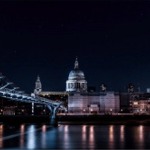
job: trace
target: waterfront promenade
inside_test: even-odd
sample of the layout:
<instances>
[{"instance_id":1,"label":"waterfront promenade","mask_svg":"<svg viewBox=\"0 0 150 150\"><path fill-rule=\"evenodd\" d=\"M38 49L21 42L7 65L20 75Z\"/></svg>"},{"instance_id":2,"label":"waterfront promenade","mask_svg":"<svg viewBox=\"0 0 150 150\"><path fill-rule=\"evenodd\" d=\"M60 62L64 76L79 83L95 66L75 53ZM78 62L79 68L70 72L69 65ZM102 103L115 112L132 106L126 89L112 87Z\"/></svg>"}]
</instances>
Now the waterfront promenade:
<instances>
[{"instance_id":1,"label":"waterfront promenade","mask_svg":"<svg viewBox=\"0 0 150 150\"><path fill-rule=\"evenodd\" d=\"M66 116L62 115L58 116L58 119L59 123L64 124L100 124L98 125L106 124L123 125L150 125L150 115L135 115L131 114L127 115L127 114L125 115L64 115Z\"/></svg>"},{"instance_id":2,"label":"waterfront promenade","mask_svg":"<svg viewBox=\"0 0 150 150\"><path fill-rule=\"evenodd\" d=\"M72 115L74 114L70 115L64 114L66 115L57 115L56 120L58 125L59 124L72 124L77 125L82 124L80 125L87 124L94 124L103 125L107 124L122 125L150 125L150 115L112 115ZM32 124L30 123L41 124L45 124L49 125L50 123L50 119L49 121L50 116L31 116L25 115L19 116L15 115L11 116L7 115L9 116L0 116L0 123L3 124L18 124L27 123Z\"/></svg>"}]
</instances>

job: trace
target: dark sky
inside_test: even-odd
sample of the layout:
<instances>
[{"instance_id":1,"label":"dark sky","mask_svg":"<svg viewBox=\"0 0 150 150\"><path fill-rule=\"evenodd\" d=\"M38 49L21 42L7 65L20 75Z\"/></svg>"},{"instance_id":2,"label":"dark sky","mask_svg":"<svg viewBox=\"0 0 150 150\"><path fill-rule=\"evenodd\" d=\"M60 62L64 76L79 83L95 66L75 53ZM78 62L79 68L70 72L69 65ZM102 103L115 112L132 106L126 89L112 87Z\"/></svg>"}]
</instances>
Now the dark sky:
<instances>
[{"instance_id":1,"label":"dark sky","mask_svg":"<svg viewBox=\"0 0 150 150\"><path fill-rule=\"evenodd\" d=\"M150 1L140 0L142 1L124 1L116 0L112 1L108 0L98 1L56 1L37 1L0 1L0 71L23 90L29 93L33 91L36 78L39 73L43 86L43 90L55 91L56 90L65 90L65 83L68 77L69 72L73 69L76 56L78 56L80 69L83 70L89 86L95 86L98 88L103 82L108 86L108 90L123 90L130 82L144 90L148 87L150 87Z\"/></svg>"}]
</instances>

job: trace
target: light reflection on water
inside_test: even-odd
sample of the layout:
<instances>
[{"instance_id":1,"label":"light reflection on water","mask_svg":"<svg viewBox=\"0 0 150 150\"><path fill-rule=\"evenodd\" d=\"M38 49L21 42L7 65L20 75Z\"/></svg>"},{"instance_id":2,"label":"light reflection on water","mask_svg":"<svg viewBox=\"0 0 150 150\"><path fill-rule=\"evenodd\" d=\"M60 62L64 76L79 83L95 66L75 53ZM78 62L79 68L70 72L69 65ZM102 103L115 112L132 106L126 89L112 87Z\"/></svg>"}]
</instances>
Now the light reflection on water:
<instances>
[{"instance_id":1,"label":"light reflection on water","mask_svg":"<svg viewBox=\"0 0 150 150\"><path fill-rule=\"evenodd\" d=\"M42 127L42 135L41 139L42 147L45 148L46 148L46 131L47 127L48 126L44 125Z\"/></svg>"},{"instance_id":2,"label":"light reflection on water","mask_svg":"<svg viewBox=\"0 0 150 150\"><path fill-rule=\"evenodd\" d=\"M110 149L114 148L114 127L115 126L111 125L109 127L109 148L112 148Z\"/></svg>"},{"instance_id":3,"label":"light reflection on water","mask_svg":"<svg viewBox=\"0 0 150 150\"><path fill-rule=\"evenodd\" d=\"M141 125L137 127L136 130L137 130L136 133L136 139L140 140L139 141L138 144L141 149L144 145L144 129L143 125ZM136 142L136 141L135 140L135 142Z\"/></svg>"},{"instance_id":4,"label":"light reflection on water","mask_svg":"<svg viewBox=\"0 0 150 150\"><path fill-rule=\"evenodd\" d=\"M121 125L120 128L120 138L121 142L124 142L124 125Z\"/></svg>"},{"instance_id":5,"label":"light reflection on water","mask_svg":"<svg viewBox=\"0 0 150 150\"><path fill-rule=\"evenodd\" d=\"M68 141L69 141L69 140L68 127L70 126L66 125L64 127L64 141ZM65 144L66 142L63 143Z\"/></svg>"},{"instance_id":6,"label":"light reflection on water","mask_svg":"<svg viewBox=\"0 0 150 150\"><path fill-rule=\"evenodd\" d=\"M143 126L141 124L138 128L139 135L139 139L142 144L144 139L143 136Z\"/></svg>"},{"instance_id":7,"label":"light reflection on water","mask_svg":"<svg viewBox=\"0 0 150 150\"><path fill-rule=\"evenodd\" d=\"M87 131L87 127L88 126L84 125L82 127L82 140L84 144L86 141Z\"/></svg>"},{"instance_id":8,"label":"light reflection on water","mask_svg":"<svg viewBox=\"0 0 150 150\"><path fill-rule=\"evenodd\" d=\"M64 138L63 147L65 149L67 149L69 145L69 140L70 138L68 132L69 128L68 130L69 126L67 125L65 125L64 128L64 136L63 140ZM72 136L73 136L73 135L72 134Z\"/></svg>"},{"instance_id":9,"label":"light reflection on water","mask_svg":"<svg viewBox=\"0 0 150 150\"><path fill-rule=\"evenodd\" d=\"M20 147L23 148L24 146L24 139L25 129L25 125L24 124L20 126Z\"/></svg>"},{"instance_id":10,"label":"light reflection on water","mask_svg":"<svg viewBox=\"0 0 150 150\"><path fill-rule=\"evenodd\" d=\"M27 148L32 149L36 148L36 144L35 139L36 141L35 131L35 127L36 126L32 125L28 128L27 141Z\"/></svg>"},{"instance_id":11,"label":"light reflection on water","mask_svg":"<svg viewBox=\"0 0 150 150\"><path fill-rule=\"evenodd\" d=\"M100 126L92 125L60 125L60 126L56 128L47 126L48 125L42 125L37 127L36 125L27 125L23 124L19 126L18 131L14 132L13 129L9 136L4 132L7 132L4 125L0 125L0 148L7 148L8 144L4 144L5 140L13 146L13 142L14 142L14 146L15 148L18 144L18 148L31 149L41 148L50 149L96 149L100 148L111 149L122 148L120 149L133 148L138 148L142 149L146 148L150 148L150 127L148 126L135 126L113 125L104 125ZM3 138L5 134L9 137L7 138ZM15 135L14 137L11 135ZM130 144L133 143L132 145Z\"/></svg>"},{"instance_id":12,"label":"light reflection on water","mask_svg":"<svg viewBox=\"0 0 150 150\"><path fill-rule=\"evenodd\" d=\"M89 140L90 148L94 148L95 138L95 133L94 126L92 124L89 129L90 130L89 135Z\"/></svg>"},{"instance_id":13,"label":"light reflection on water","mask_svg":"<svg viewBox=\"0 0 150 150\"><path fill-rule=\"evenodd\" d=\"M125 128L124 130L125 126L123 125L121 125L120 128L120 140L121 148L125 147L124 146L124 142L125 138L124 140L125 133L124 132Z\"/></svg>"},{"instance_id":14,"label":"light reflection on water","mask_svg":"<svg viewBox=\"0 0 150 150\"><path fill-rule=\"evenodd\" d=\"M3 146L3 125L0 125L0 148L4 147Z\"/></svg>"},{"instance_id":15,"label":"light reflection on water","mask_svg":"<svg viewBox=\"0 0 150 150\"><path fill-rule=\"evenodd\" d=\"M85 149L86 148L87 134L87 127L88 126L84 125L82 127L82 148Z\"/></svg>"}]
</instances>

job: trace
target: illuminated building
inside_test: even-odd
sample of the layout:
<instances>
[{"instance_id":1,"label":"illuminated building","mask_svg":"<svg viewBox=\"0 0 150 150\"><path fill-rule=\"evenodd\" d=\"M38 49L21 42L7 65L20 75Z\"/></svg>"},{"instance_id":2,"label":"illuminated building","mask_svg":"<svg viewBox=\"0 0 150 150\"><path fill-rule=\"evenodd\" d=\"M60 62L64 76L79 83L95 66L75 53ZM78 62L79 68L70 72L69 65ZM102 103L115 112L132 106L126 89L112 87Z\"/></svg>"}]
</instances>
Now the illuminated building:
<instances>
[{"instance_id":1,"label":"illuminated building","mask_svg":"<svg viewBox=\"0 0 150 150\"><path fill-rule=\"evenodd\" d=\"M120 108L120 103L119 94L114 92L106 92L104 93L98 92L96 93L70 93L68 99L68 112L77 113L108 113L119 112Z\"/></svg>"},{"instance_id":2,"label":"illuminated building","mask_svg":"<svg viewBox=\"0 0 150 150\"><path fill-rule=\"evenodd\" d=\"M36 79L35 85L34 94L39 94L42 90L42 85L40 79L40 78L41 77L37 76L37 81Z\"/></svg>"},{"instance_id":3,"label":"illuminated building","mask_svg":"<svg viewBox=\"0 0 150 150\"><path fill-rule=\"evenodd\" d=\"M143 93L139 92L141 93L134 93L134 95L133 95L131 100L130 101L130 108L132 113L137 114L150 114L150 93Z\"/></svg>"},{"instance_id":4,"label":"illuminated building","mask_svg":"<svg viewBox=\"0 0 150 150\"><path fill-rule=\"evenodd\" d=\"M41 84L39 76L38 76L35 86L34 94L43 97L47 98L51 100L57 101L57 100L65 102L65 104L67 108L69 113L110 113L119 112L120 110L120 100L119 93L118 93L111 91L106 91L106 86L103 84L102 83L101 90L102 91L96 92L92 87L92 90L88 91L87 84L87 80L86 82L85 76L83 71L79 69L79 63L77 57L74 64L74 69L70 71L68 78L68 80L66 82L66 91L61 92L57 91L42 91L42 84Z\"/></svg>"},{"instance_id":5,"label":"illuminated building","mask_svg":"<svg viewBox=\"0 0 150 150\"><path fill-rule=\"evenodd\" d=\"M119 112L120 110L120 102L119 93L112 92L110 91L106 91L106 88L103 84L102 87L102 92L88 92L87 89L87 82L85 79L85 77L83 71L79 70L79 63L77 59L75 61L74 70L72 70L69 74L68 79L66 82L66 93L67 91L69 95L68 98L68 112L71 113L108 113Z\"/></svg>"},{"instance_id":6,"label":"illuminated building","mask_svg":"<svg viewBox=\"0 0 150 150\"><path fill-rule=\"evenodd\" d=\"M85 77L83 71L79 70L79 63L77 58L76 58L74 66L74 70L72 70L69 74L68 80L66 82L66 91L69 92L86 92L87 90L87 80L86 82Z\"/></svg>"},{"instance_id":7,"label":"illuminated building","mask_svg":"<svg viewBox=\"0 0 150 150\"><path fill-rule=\"evenodd\" d=\"M63 104L67 107L68 93L67 92L55 91L41 91L39 94L39 96L49 99L55 101L61 101L65 103Z\"/></svg>"}]
</instances>

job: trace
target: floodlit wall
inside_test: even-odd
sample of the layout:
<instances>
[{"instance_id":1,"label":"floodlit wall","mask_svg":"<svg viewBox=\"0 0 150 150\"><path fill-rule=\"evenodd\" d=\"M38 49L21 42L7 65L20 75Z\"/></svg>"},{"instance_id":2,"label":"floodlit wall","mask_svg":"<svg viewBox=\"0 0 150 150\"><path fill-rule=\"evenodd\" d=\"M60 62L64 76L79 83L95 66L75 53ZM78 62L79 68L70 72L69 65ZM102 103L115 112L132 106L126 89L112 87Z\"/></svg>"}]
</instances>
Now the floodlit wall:
<instances>
[{"instance_id":1,"label":"floodlit wall","mask_svg":"<svg viewBox=\"0 0 150 150\"><path fill-rule=\"evenodd\" d=\"M88 97L87 96L83 96L79 94L75 94L68 97L68 112L79 112L88 111L88 108L87 110L88 106Z\"/></svg>"},{"instance_id":2,"label":"floodlit wall","mask_svg":"<svg viewBox=\"0 0 150 150\"><path fill-rule=\"evenodd\" d=\"M119 112L120 110L120 102L119 95L114 93L115 92L109 92L105 95L100 97L103 99L104 103L104 111L107 112Z\"/></svg>"},{"instance_id":3,"label":"floodlit wall","mask_svg":"<svg viewBox=\"0 0 150 150\"><path fill-rule=\"evenodd\" d=\"M68 112L70 113L74 113L78 112L83 113L90 113L97 112L95 113L106 112L119 112L120 110L120 101L119 94L115 94L114 92L108 92L106 93L101 95L100 93L95 95L89 95L88 93L83 95L79 94L81 93L76 93L68 96Z\"/></svg>"}]
</instances>

